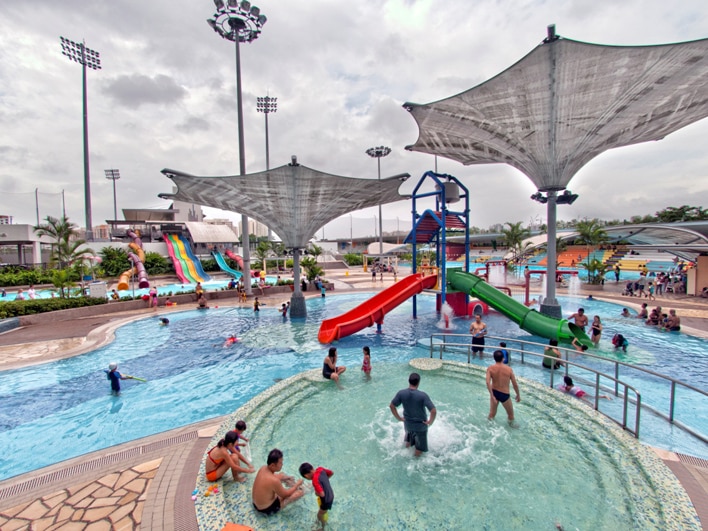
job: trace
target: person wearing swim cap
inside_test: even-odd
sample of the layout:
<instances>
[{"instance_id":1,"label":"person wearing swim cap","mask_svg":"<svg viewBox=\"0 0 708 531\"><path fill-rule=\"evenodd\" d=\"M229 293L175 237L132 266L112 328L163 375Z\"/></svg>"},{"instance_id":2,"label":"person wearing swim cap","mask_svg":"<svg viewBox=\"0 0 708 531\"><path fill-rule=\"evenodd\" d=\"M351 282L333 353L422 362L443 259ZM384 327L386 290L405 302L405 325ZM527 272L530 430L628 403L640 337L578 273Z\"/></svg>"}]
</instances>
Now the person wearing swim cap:
<instances>
[{"instance_id":1,"label":"person wearing swim cap","mask_svg":"<svg viewBox=\"0 0 708 531\"><path fill-rule=\"evenodd\" d=\"M124 375L117 371L118 365L114 361L109 364L109 370L105 372L107 372L107 377L111 383L111 389L113 394L118 395L121 389L120 380L132 379L132 376Z\"/></svg>"}]
</instances>

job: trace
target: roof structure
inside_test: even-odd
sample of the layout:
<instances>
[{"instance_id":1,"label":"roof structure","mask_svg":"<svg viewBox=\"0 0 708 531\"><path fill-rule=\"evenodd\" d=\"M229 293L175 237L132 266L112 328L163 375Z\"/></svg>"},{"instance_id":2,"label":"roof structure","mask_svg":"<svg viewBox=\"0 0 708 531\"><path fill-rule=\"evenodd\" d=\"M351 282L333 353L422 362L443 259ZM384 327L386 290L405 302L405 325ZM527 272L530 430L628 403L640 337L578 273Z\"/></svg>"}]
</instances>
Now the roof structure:
<instances>
[{"instance_id":1,"label":"roof structure","mask_svg":"<svg viewBox=\"0 0 708 531\"><path fill-rule=\"evenodd\" d=\"M186 225L192 239L196 243L237 243L239 239L231 228L226 225L218 225L202 222L185 222Z\"/></svg>"},{"instance_id":2,"label":"roof structure","mask_svg":"<svg viewBox=\"0 0 708 531\"><path fill-rule=\"evenodd\" d=\"M542 191L563 190L579 169L596 156L609 149L663 138L669 134L708 115L708 39L684 43L648 46L610 46L585 43L555 36L553 29L545 40L517 63L495 77L465 92L428 104L405 103L404 107L412 114L420 129L418 141L406 149L447 157L465 164L507 163L521 171Z\"/></svg>"},{"instance_id":3,"label":"roof structure","mask_svg":"<svg viewBox=\"0 0 708 531\"><path fill-rule=\"evenodd\" d=\"M411 176L407 173L376 180L345 177L324 173L301 165L295 162L262 172L245 175L216 177L194 176L175 170L165 169L161 171L177 185L177 192L159 194L162 198L179 200L244 214L272 228L280 237L287 248L305 248L310 240L322 226L342 215L355 210L405 199L398 191L401 184Z\"/></svg>"}]
</instances>

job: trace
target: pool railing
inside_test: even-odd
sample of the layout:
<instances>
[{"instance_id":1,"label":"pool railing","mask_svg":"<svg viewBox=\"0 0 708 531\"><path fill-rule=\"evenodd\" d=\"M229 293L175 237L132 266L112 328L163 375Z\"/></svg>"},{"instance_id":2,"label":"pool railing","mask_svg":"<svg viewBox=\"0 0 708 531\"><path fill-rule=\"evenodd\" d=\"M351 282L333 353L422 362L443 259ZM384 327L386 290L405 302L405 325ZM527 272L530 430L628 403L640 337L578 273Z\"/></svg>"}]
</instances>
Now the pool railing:
<instances>
[{"instance_id":1,"label":"pool railing","mask_svg":"<svg viewBox=\"0 0 708 531\"><path fill-rule=\"evenodd\" d=\"M708 399L708 392L669 376L638 366L586 352L580 353L572 348L556 346L562 354L563 368L558 370L564 375L569 375L571 366L578 371L586 371L594 374L594 384L591 380L585 382L595 386L596 391L593 405L594 409L616 422L636 437L639 437L640 425L640 410L644 408L704 442L708 442L708 437L699 430L676 418L676 399L677 389L682 389ZM636 371L652 377L667 385L668 391L668 405L660 406L650 404L642 400L641 395L634 386L621 379L621 371ZM467 362L471 364L472 354L471 335L467 334L435 333L430 336L430 357L437 353L442 360L443 353L454 353L467 352ZM488 335L487 338L506 342L510 361L513 354L517 354L522 364L527 365L526 357L531 356L535 359L541 359L545 357L543 353L548 344L520 339ZM623 398L622 418L620 422L599 409L599 394L601 389L609 389L616 396ZM602 363L612 364L611 370L605 372L575 361L569 360L569 354ZM628 427L628 409L631 402L636 405L634 428ZM549 386L553 389L556 370L551 368ZM484 349L493 350L499 349L497 345L487 345Z\"/></svg>"}]
</instances>

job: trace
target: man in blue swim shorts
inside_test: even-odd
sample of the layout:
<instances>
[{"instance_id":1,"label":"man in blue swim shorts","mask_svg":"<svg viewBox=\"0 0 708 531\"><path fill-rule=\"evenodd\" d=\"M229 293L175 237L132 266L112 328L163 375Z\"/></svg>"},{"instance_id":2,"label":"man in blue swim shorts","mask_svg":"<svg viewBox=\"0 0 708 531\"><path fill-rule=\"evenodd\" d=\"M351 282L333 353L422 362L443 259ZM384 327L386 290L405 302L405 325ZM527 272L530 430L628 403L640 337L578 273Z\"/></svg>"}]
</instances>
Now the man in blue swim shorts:
<instances>
[{"instance_id":1,"label":"man in blue swim shorts","mask_svg":"<svg viewBox=\"0 0 708 531\"><path fill-rule=\"evenodd\" d=\"M417 389L420 382L420 375L412 372L409 377L409 388L401 390L396 394L390 404L391 412L398 421L404 422L405 436L405 447L415 446L415 457L419 457L421 453L428 451L427 438L428 427L432 425L436 416L436 408L427 394ZM399 413L397 407L403 404L403 418ZM426 409L431 413L428 419Z\"/></svg>"},{"instance_id":2,"label":"man in blue swim shorts","mask_svg":"<svg viewBox=\"0 0 708 531\"><path fill-rule=\"evenodd\" d=\"M496 364L489 366L486 372L486 382L490 395L490 411L488 417L489 420L493 420L497 412L498 406L501 403L507 413L509 425L515 428L513 404L510 398L510 392L509 385L512 384L516 395L515 400L520 403L520 391L513 370L509 366L504 364L504 355L500 350L496 350L493 355Z\"/></svg>"}]
</instances>

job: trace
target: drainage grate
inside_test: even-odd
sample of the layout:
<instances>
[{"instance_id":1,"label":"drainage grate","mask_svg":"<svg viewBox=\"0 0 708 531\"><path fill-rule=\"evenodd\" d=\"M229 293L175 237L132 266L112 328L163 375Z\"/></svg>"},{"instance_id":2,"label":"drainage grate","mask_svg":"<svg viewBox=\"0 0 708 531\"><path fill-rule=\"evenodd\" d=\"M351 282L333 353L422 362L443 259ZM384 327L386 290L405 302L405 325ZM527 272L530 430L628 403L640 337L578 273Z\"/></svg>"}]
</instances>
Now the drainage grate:
<instances>
[{"instance_id":1,"label":"drainage grate","mask_svg":"<svg viewBox=\"0 0 708 531\"><path fill-rule=\"evenodd\" d=\"M159 441L109 454L46 474L36 477L24 482L15 484L0 490L0 500L12 497L52 483L59 480L63 480L91 471L135 457L198 438L198 431L193 431L164 439Z\"/></svg>"},{"instance_id":2,"label":"drainage grate","mask_svg":"<svg viewBox=\"0 0 708 531\"><path fill-rule=\"evenodd\" d=\"M688 455L679 453L675 454L679 457L680 462L692 465L693 466L704 468L708 468L708 460Z\"/></svg>"}]
</instances>

